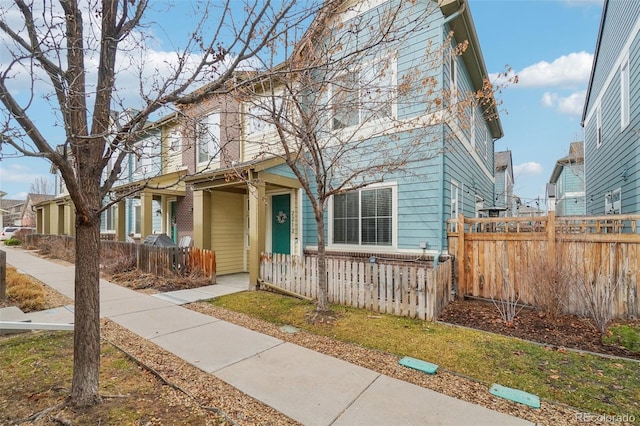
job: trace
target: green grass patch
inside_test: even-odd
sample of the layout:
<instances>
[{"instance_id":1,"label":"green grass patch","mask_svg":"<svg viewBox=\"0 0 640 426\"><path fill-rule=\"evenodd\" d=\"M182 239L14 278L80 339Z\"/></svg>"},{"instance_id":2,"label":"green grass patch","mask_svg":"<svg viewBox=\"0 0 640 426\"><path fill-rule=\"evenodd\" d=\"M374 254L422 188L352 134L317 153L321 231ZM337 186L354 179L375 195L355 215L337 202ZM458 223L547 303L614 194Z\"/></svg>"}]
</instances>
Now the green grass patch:
<instances>
[{"instance_id":1,"label":"green grass patch","mask_svg":"<svg viewBox=\"0 0 640 426\"><path fill-rule=\"evenodd\" d=\"M0 424L15 424L33 414L64 401L68 394L71 384L73 364L73 332L45 332L39 333L28 333L0 339L0 411ZM100 394L106 396L101 404L81 409L66 409L62 417L74 424L90 425L186 424L208 424L209 416L205 413L166 398L167 388L112 345L104 342L101 347Z\"/></svg>"},{"instance_id":2,"label":"green grass patch","mask_svg":"<svg viewBox=\"0 0 640 426\"><path fill-rule=\"evenodd\" d=\"M214 299L210 303L280 325L289 324L315 334L332 337L338 340L395 354L399 357L408 356L437 364L442 368L471 377L488 385L497 383L592 412L606 414L628 414L640 419L640 377L637 373L640 366L637 362L614 360L592 355L548 350L542 346L516 339L458 327L374 313L365 310L338 306L331 307L338 317L333 324L310 325L307 319L315 307L311 303L272 293L259 291L238 293Z\"/></svg>"},{"instance_id":3,"label":"green grass patch","mask_svg":"<svg viewBox=\"0 0 640 426\"><path fill-rule=\"evenodd\" d=\"M633 352L640 353L640 325L630 325L624 324L622 325L616 325L609 327L608 332L603 338L603 342L608 345L619 346L623 347Z\"/></svg>"}]
</instances>

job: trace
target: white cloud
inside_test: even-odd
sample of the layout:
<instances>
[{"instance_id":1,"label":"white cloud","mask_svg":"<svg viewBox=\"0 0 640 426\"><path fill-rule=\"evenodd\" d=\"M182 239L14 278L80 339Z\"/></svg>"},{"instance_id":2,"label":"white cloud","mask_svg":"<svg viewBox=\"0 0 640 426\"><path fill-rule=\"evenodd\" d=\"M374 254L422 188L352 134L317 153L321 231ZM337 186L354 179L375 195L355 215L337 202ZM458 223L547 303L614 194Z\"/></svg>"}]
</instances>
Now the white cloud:
<instances>
[{"instance_id":1,"label":"white cloud","mask_svg":"<svg viewBox=\"0 0 640 426\"><path fill-rule=\"evenodd\" d=\"M540 163L534 162L527 162L522 164L514 166L514 176L533 175L538 175L542 173L542 167Z\"/></svg>"},{"instance_id":2,"label":"white cloud","mask_svg":"<svg viewBox=\"0 0 640 426\"><path fill-rule=\"evenodd\" d=\"M39 173L31 167L21 164L7 164L5 161L0 167L0 183L14 183L29 184L41 177L41 173Z\"/></svg>"},{"instance_id":3,"label":"white cloud","mask_svg":"<svg viewBox=\"0 0 640 426\"><path fill-rule=\"evenodd\" d=\"M523 87L573 87L587 84L590 76L593 59L593 55L584 51L561 56L550 63L546 61L541 61L525 68L518 72L518 86Z\"/></svg>"},{"instance_id":4,"label":"white cloud","mask_svg":"<svg viewBox=\"0 0 640 426\"><path fill-rule=\"evenodd\" d=\"M543 106L554 109L559 113L572 116L580 116L582 113L586 95L586 90L583 90L572 93L568 96L563 97L554 92L545 92L542 97L541 102Z\"/></svg>"}]
</instances>

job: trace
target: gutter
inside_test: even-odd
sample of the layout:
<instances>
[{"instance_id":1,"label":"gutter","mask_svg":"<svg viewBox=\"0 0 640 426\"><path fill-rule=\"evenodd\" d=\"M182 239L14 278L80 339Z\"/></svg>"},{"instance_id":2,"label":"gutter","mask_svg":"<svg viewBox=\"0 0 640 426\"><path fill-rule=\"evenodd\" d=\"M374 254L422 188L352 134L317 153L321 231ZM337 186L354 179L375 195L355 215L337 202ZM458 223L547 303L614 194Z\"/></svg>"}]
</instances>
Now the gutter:
<instances>
[{"instance_id":1,"label":"gutter","mask_svg":"<svg viewBox=\"0 0 640 426\"><path fill-rule=\"evenodd\" d=\"M465 10L466 6L466 3L462 3L459 9L455 12L446 18L444 19L443 24L446 24L460 16Z\"/></svg>"}]
</instances>

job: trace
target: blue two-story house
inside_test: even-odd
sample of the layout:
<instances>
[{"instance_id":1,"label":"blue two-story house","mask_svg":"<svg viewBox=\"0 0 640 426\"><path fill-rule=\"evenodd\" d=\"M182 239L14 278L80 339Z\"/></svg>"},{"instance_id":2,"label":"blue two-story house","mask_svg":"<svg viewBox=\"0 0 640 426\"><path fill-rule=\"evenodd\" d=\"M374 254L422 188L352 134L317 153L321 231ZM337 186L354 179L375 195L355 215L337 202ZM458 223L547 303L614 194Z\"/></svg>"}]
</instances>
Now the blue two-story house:
<instances>
[{"instance_id":1,"label":"blue two-story house","mask_svg":"<svg viewBox=\"0 0 640 426\"><path fill-rule=\"evenodd\" d=\"M558 160L552 172L549 182L554 193L547 194L548 199L553 199L555 204L555 211L557 216L581 215L585 215L584 168L584 146L583 142L571 142L568 155Z\"/></svg>"},{"instance_id":2,"label":"blue two-story house","mask_svg":"<svg viewBox=\"0 0 640 426\"><path fill-rule=\"evenodd\" d=\"M640 87L638 83L640 74L640 2L605 0L589 84L582 117L582 125L584 129L585 178L586 192L586 213L590 215L615 214L636 214L640 212L640 140L637 135L640 128Z\"/></svg>"},{"instance_id":3,"label":"blue two-story house","mask_svg":"<svg viewBox=\"0 0 640 426\"><path fill-rule=\"evenodd\" d=\"M312 205L304 189L287 165L273 120L276 115L292 113L279 122L288 127L287 119L298 120L302 114L314 112L305 124L306 135L321 145L326 164L325 172L333 185L349 172L361 168L382 151L390 158L412 148L406 165L389 173L371 168L327 200L324 213L326 247L328 256L429 263L447 251L447 220L462 214L473 217L479 209L494 205L494 141L504 134L491 92L485 97L476 96L485 89L488 76L467 0L406 2L401 0L347 1L343 6L313 22L303 44L296 49L298 55L277 68L278 77L253 85L251 95L245 94L239 108L240 132L233 131L240 146L232 163L210 163L206 170L186 179L194 192L194 243L221 253L219 274L250 271L250 280L255 281L262 251L298 255L316 253L318 236ZM300 78L301 70L289 71L316 53L329 55L305 74L311 104L303 105L296 116L288 93L297 89L278 79L288 71ZM331 157L341 143L359 147L338 159ZM390 33L375 43L369 41L384 28ZM355 58L344 67L342 59L352 54ZM227 115L226 109L215 106L209 109ZM259 112L270 105L275 108L269 113ZM312 155L300 147L299 156ZM310 179L313 192L318 180ZM289 136L293 139L300 135L292 131Z\"/></svg>"}]
</instances>

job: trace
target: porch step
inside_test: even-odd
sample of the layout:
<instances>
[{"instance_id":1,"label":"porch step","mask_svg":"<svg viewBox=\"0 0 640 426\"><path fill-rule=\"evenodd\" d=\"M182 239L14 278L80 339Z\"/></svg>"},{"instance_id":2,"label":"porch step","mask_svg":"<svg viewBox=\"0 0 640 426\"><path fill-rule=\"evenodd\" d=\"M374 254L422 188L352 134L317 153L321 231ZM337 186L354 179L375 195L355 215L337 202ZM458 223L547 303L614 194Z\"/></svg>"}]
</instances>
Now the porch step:
<instances>
[{"instance_id":1,"label":"porch step","mask_svg":"<svg viewBox=\"0 0 640 426\"><path fill-rule=\"evenodd\" d=\"M405 357L399 360L399 364L416 370L421 371L427 374L435 374L438 368L438 365L421 360L409 357Z\"/></svg>"}]
</instances>

